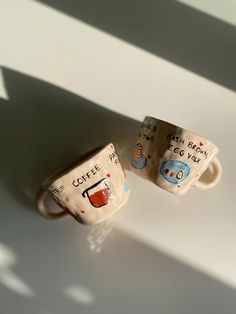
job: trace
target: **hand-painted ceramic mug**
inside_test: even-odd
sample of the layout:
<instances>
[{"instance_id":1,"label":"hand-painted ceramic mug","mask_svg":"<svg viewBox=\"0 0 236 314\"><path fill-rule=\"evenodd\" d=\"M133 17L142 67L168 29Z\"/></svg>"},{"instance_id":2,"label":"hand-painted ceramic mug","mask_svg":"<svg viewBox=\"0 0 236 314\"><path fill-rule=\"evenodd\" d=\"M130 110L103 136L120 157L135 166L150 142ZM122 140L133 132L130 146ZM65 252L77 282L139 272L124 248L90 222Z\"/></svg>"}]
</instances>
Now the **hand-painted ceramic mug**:
<instances>
[{"instance_id":1,"label":"hand-painted ceramic mug","mask_svg":"<svg viewBox=\"0 0 236 314\"><path fill-rule=\"evenodd\" d=\"M125 204L129 195L129 187L126 179L126 175L117 155L113 144L109 144L104 148L85 161L77 165L56 177L50 179L43 186L38 196L38 210L45 218L56 218L68 214L72 215L75 219L84 224L97 224L112 214ZM45 201L48 192L63 210L63 211L55 213L46 208Z\"/></svg>"},{"instance_id":2,"label":"hand-painted ceramic mug","mask_svg":"<svg viewBox=\"0 0 236 314\"><path fill-rule=\"evenodd\" d=\"M215 157L219 150L216 145L205 139L189 131L164 121L151 117L147 116L144 120L140 127L137 141L134 148L134 152L131 161L131 171L138 175L147 179L157 185L170 192L177 194L183 194L187 192L191 186L196 186L200 188L205 189L212 187L219 181L221 174L221 167L220 163Z\"/></svg>"}]
</instances>

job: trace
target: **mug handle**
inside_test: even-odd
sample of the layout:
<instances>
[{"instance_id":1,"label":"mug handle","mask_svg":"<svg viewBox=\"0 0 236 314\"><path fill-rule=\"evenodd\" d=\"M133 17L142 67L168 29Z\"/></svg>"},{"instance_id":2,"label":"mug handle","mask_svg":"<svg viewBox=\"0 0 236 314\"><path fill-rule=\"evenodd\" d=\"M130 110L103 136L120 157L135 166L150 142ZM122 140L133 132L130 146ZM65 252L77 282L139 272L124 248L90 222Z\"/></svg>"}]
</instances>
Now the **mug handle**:
<instances>
[{"instance_id":1,"label":"mug handle","mask_svg":"<svg viewBox=\"0 0 236 314\"><path fill-rule=\"evenodd\" d=\"M222 167L220 161L216 158L214 158L209 164L205 171L203 173L200 177L200 178L192 185L201 189L207 189L211 188L216 185L219 181L222 173Z\"/></svg>"},{"instance_id":2,"label":"mug handle","mask_svg":"<svg viewBox=\"0 0 236 314\"><path fill-rule=\"evenodd\" d=\"M38 210L42 216L48 219L55 219L60 218L68 214L67 212L62 210L63 211L57 212L53 212L47 209L47 208L45 205L45 200L48 195L48 190L43 187L42 186L38 193L37 198L37 206Z\"/></svg>"}]
</instances>

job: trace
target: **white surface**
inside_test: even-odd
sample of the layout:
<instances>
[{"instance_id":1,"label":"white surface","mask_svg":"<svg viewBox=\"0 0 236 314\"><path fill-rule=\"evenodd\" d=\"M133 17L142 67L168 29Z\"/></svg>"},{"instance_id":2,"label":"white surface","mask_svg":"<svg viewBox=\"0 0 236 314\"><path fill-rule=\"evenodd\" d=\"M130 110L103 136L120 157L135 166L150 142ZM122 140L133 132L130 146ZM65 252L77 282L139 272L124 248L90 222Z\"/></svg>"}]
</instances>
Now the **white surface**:
<instances>
[{"instance_id":1,"label":"white surface","mask_svg":"<svg viewBox=\"0 0 236 314\"><path fill-rule=\"evenodd\" d=\"M234 0L229 0L225 1L219 0L204 0L206 1L198 0L176 0L197 9L209 14L209 15L214 16L233 25L236 25L236 1Z\"/></svg>"},{"instance_id":2,"label":"white surface","mask_svg":"<svg viewBox=\"0 0 236 314\"><path fill-rule=\"evenodd\" d=\"M115 222L117 226L155 248L160 249L195 267L235 287L236 283L236 251L235 247L236 229L235 181L236 171L234 159L236 152L235 140L236 132L236 96L234 92L125 42L66 15L34 1L0 1L0 65L51 83L132 118L141 120L146 115L152 115L187 128L210 139L221 147L219 156L223 167L223 175L220 184L212 190L207 191L193 190L183 197L175 197L130 174L130 184L133 191L129 203L117 214ZM9 196L4 200L6 193L1 189L3 204L8 207L17 206L14 200ZM2 98L12 97L6 94L3 78L0 88Z\"/></svg>"}]
</instances>

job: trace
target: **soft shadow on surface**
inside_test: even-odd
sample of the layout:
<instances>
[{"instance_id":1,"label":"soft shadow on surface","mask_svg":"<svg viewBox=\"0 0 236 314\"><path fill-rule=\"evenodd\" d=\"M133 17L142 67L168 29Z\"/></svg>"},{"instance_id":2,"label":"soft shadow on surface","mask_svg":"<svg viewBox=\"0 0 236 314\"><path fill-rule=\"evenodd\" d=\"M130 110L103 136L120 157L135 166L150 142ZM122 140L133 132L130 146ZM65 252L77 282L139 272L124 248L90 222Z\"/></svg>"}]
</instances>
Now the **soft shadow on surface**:
<instances>
[{"instance_id":1,"label":"soft shadow on surface","mask_svg":"<svg viewBox=\"0 0 236 314\"><path fill-rule=\"evenodd\" d=\"M93 254L89 251L86 239L90 228L79 226L71 220L66 224L47 222L36 218L27 220L27 212L24 212L19 221L25 223L19 224L15 220L10 227L22 236L16 238L13 234L9 237L9 228L1 228L0 232L1 240L18 258L14 265L9 266L10 270L15 273L31 287L35 293L34 297L27 298L0 284L1 303L0 305L1 313L8 314L17 313L21 314L38 313L72 314L76 313L91 314L119 314L123 313L132 314L173 314L224 314L235 314L236 302L236 291L228 286L164 254L160 251L154 250L119 231L115 229L108 239L103 250L100 254ZM11 213L5 212L5 221L11 220ZM31 236L26 238L22 234L23 230Z\"/></svg>"},{"instance_id":2,"label":"soft shadow on surface","mask_svg":"<svg viewBox=\"0 0 236 314\"><path fill-rule=\"evenodd\" d=\"M137 134L138 121L132 119L107 109L79 96L62 89L39 80L6 68L1 69L9 100L0 99L0 140L1 148L0 161L1 167L0 178L15 197L26 205L32 208L36 192L43 181L57 170L65 167L87 153L102 145L114 142L122 158L123 163L126 167L130 155L127 151L132 150L132 143Z\"/></svg>"},{"instance_id":3,"label":"soft shadow on surface","mask_svg":"<svg viewBox=\"0 0 236 314\"><path fill-rule=\"evenodd\" d=\"M88 0L73 0L69 1L65 0L38 0L44 3L116 36L190 70L196 73L231 89L236 90L236 61L235 57L236 53L236 27L216 18L178 2L174 0L121 0L117 1L103 0L98 1Z\"/></svg>"}]
</instances>

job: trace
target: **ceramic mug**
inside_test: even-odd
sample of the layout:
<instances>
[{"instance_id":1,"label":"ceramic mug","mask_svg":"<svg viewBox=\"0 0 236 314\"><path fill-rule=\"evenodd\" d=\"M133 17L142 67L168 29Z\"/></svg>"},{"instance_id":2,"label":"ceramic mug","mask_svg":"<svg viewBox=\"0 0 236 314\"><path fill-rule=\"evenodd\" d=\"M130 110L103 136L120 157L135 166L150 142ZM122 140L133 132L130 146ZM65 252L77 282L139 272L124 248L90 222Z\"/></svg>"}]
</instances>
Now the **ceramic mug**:
<instances>
[{"instance_id":1,"label":"ceramic mug","mask_svg":"<svg viewBox=\"0 0 236 314\"><path fill-rule=\"evenodd\" d=\"M43 186L38 196L38 210L45 218L57 218L69 214L83 224L96 224L102 221L112 214L125 204L129 195L129 187L126 179L126 175L117 155L113 144L109 144L98 152L91 156L86 160L56 177L49 179ZM56 213L49 210L44 203L48 192L63 210Z\"/></svg>"},{"instance_id":2,"label":"ceramic mug","mask_svg":"<svg viewBox=\"0 0 236 314\"><path fill-rule=\"evenodd\" d=\"M219 150L217 146L208 140L189 131L164 121L151 117L147 116L141 126L139 130L138 138L135 144L134 151L131 161L131 171L140 176L147 179L163 189L176 194L183 194L187 192L191 186L196 186L200 188L205 189L212 187L219 181L221 174L221 164L215 157Z\"/></svg>"}]
</instances>

